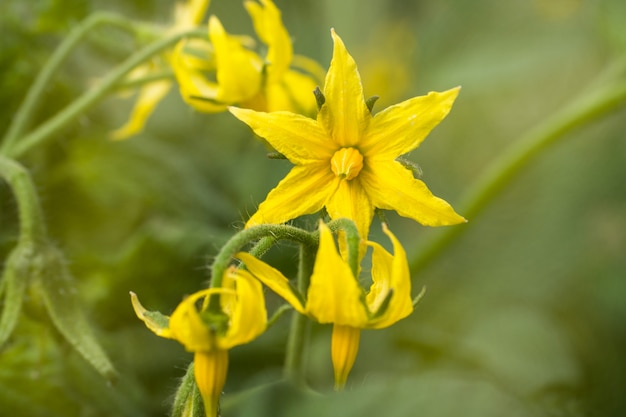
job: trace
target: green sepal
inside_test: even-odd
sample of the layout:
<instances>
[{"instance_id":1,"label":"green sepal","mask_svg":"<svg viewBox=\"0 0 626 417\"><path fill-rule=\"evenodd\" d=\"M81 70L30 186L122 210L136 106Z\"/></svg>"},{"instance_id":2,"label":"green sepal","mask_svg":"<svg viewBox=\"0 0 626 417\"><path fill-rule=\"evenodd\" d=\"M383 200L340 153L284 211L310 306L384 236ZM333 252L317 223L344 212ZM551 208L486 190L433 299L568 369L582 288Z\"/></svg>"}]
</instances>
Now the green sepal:
<instances>
[{"instance_id":1,"label":"green sepal","mask_svg":"<svg viewBox=\"0 0 626 417\"><path fill-rule=\"evenodd\" d=\"M318 111L321 110L321 109L324 104L326 100L324 95L318 86L313 91L316 100Z\"/></svg>"},{"instance_id":2,"label":"green sepal","mask_svg":"<svg viewBox=\"0 0 626 417\"><path fill-rule=\"evenodd\" d=\"M117 373L108 357L96 340L95 336L80 304L73 278L67 269L64 259L60 251L50 244L42 246L38 252L38 261L34 265L31 290L42 302L45 307L46 311L54 326L71 346L104 377L111 381L116 379Z\"/></svg>"},{"instance_id":3,"label":"green sepal","mask_svg":"<svg viewBox=\"0 0 626 417\"><path fill-rule=\"evenodd\" d=\"M268 320L267 323L267 329L268 329L273 326L284 313L288 311L293 310L293 307L289 304L283 304L277 309L276 310ZM299 294L296 295L299 296Z\"/></svg>"},{"instance_id":4,"label":"green sepal","mask_svg":"<svg viewBox=\"0 0 626 417\"><path fill-rule=\"evenodd\" d=\"M412 171L415 177L419 179L423 177L423 172L420 166L415 162L402 158L397 158L397 161L406 168Z\"/></svg>"},{"instance_id":5,"label":"green sepal","mask_svg":"<svg viewBox=\"0 0 626 417\"><path fill-rule=\"evenodd\" d=\"M282 160L287 159L286 156L278 152L269 152L268 151L267 156L269 159L273 159Z\"/></svg>"},{"instance_id":6,"label":"green sepal","mask_svg":"<svg viewBox=\"0 0 626 417\"><path fill-rule=\"evenodd\" d=\"M371 96L373 97L369 97L366 101L366 105L370 112L371 113L375 104L379 98L379 96Z\"/></svg>"},{"instance_id":7,"label":"green sepal","mask_svg":"<svg viewBox=\"0 0 626 417\"><path fill-rule=\"evenodd\" d=\"M371 319L372 320L376 319L384 315L388 309L389 305L394 293L394 289L390 289L383 301L377 310L372 314Z\"/></svg>"},{"instance_id":8,"label":"green sepal","mask_svg":"<svg viewBox=\"0 0 626 417\"><path fill-rule=\"evenodd\" d=\"M192 361L187 369L186 373L182 379L176 393L172 407L171 417L205 417L204 408L201 395L195 382L194 373L194 364Z\"/></svg>"},{"instance_id":9,"label":"green sepal","mask_svg":"<svg viewBox=\"0 0 626 417\"><path fill-rule=\"evenodd\" d=\"M413 299L412 304L415 309L416 306L424 295L425 295L426 289L426 288L427 287L423 286L419 294Z\"/></svg>"}]
</instances>

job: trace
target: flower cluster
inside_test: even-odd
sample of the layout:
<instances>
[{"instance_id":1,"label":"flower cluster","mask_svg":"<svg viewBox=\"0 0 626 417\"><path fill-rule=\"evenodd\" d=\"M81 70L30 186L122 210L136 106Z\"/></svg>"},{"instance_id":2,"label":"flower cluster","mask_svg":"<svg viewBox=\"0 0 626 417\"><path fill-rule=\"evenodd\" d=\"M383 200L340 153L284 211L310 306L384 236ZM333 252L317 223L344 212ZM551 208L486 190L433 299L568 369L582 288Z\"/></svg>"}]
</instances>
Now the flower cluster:
<instances>
[{"instance_id":1,"label":"flower cluster","mask_svg":"<svg viewBox=\"0 0 626 417\"><path fill-rule=\"evenodd\" d=\"M421 294L412 299L411 276L405 252L400 242L384 222L381 228L393 246L391 252L368 237L375 210L391 210L427 226L454 225L465 221L446 201L435 196L400 157L418 147L432 129L448 114L459 91L455 88L412 98L374 114L372 110L374 100L365 100L357 65L339 36L332 30L333 54L322 90L318 87L314 74L320 73L312 60L294 57L289 36L281 20L280 12L270 0L244 2L259 38L266 46L267 53L262 56L250 48L254 43L249 37L228 35L217 16L209 17L207 41L180 41L169 57L184 100L196 109L207 112L229 111L293 164L291 171L267 196L239 233L222 250L213 265L211 287L186 297L170 317L146 310L132 293L132 302L138 317L157 335L177 340L193 353L195 381L203 399L206 416L217 416L219 398L226 379L229 349L252 340L264 332L268 322L262 287L266 286L284 299L298 314L319 322L333 324L331 348L336 390L343 388L357 356L361 329L385 328L410 315ZM297 286L278 269L260 260L264 246L279 239L297 240L313 259L309 270L301 265ZM304 215L323 213L317 230L308 231L283 224ZM362 258L371 252L371 286L366 290L360 283ZM259 243L247 251L241 250L254 241ZM292 68L296 63L305 68L305 72ZM316 105L318 110L316 118L309 118ZM202 8L207 4L197 1L194 6Z\"/></svg>"},{"instance_id":2,"label":"flower cluster","mask_svg":"<svg viewBox=\"0 0 626 417\"><path fill-rule=\"evenodd\" d=\"M303 56L294 55L289 34L283 24L280 11L271 0L262 0L260 4L255 1L247 0L244 4L251 18L258 37L264 44L267 52L263 57L253 50L256 44L253 38L228 34L216 15L210 16L208 26L208 39L183 39L171 50L158 57L155 61L138 68L132 73L134 79L157 73L168 67L173 70L182 98L196 110L211 113L224 111L231 105L266 111L289 110L312 114L315 109L315 99L310 93L323 77L324 71L315 61ZM142 131L147 119L172 87L173 82L167 79L160 79L149 83L141 88L129 121L111 134L114 139L125 139ZM210 4L210 0L191 0L184 4L177 4L174 23L164 34L169 34L194 28L201 22Z\"/></svg>"}]
</instances>

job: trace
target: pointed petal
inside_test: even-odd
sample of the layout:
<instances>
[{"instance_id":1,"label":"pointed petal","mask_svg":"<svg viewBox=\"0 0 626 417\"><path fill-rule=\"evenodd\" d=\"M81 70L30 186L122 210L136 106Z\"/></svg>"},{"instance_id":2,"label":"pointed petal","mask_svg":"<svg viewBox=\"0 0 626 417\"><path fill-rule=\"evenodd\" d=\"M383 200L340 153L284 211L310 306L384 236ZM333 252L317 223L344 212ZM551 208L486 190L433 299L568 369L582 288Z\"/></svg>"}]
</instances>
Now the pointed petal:
<instances>
[{"instance_id":1,"label":"pointed petal","mask_svg":"<svg viewBox=\"0 0 626 417\"><path fill-rule=\"evenodd\" d=\"M365 327L368 319L367 311L363 302L363 291L348 265L341 257L337 251L332 234L328 227L320 222L320 243L307 296L307 310L319 323L332 323L359 328Z\"/></svg>"},{"instance_id":2,"label":"pointed petal","mask_svg":"<svg viewBox=\"0 0 626 417\"><path fill-rule=\"evenodd\" d=\"M316 61L308 57L300 55L294 55L291 63L291 67L300 70L306 74L311 76L317 85L323 85L326 75L326 70Z\"/></svg>"},{"instance_id":3,"label":"pointed petal","mask_svg":"<svg viewBox=\"0 0 626 417\"><path fill-rule=\"evenodd\" d=\"M303 295L297 295L289 283L288 279L279 271L264 262L245 252L240 252L234 256L241 260L246 266L249 272L256 278L294 307L294 309L302 314L305 314L305 309L301 300Z\"/></svg>"},{"instance_id":4,"label":"pointed petal","mask_svg":"<svg viewBox=\"0 0 626 417\"><path fill-rule=\"evenodd\" d=\"M186 42L179 42L174 51L172 57L172 67L179 85L180 94L185 102L197 110L202 112L213 113L225 111L227 106L217 101L219 86L215 83L208 80L205 75L205 69L200 61L197 57L187 54L184 50ZM210 66L208 59L204 66Z\"/></svg>"},{"instance_id":5,"label":"pointed petal","mask_svg":"<svg viewBox=\"0 0 626 417\"><path fill-rule=\"evenodd\" d=\"M217 17L211 16L209 23L209 38L214 48L217 68L216 77L219 90L216 99L222 103L233 104L247 100L256 95L261 88L262 82L262 70L263 64L261 58L255 53L245 48L237 37L228 35Z\"/></svg>"},{"instance_id":6,"label":"pointed petal","mask_svg":"<svg viewBox=\"0 0 626 417\"><path fill-rule=\"evenodd\" d=\"M277 83L283 75L288 70L293 54L293 49L290 37L286 29L283 24L280 11L271 0L261 0L262 5L254 1L245 1L244 4L252 19L255 31L260 39L268 46L268 50L266 58L267 64L267 83Z\"/></svg>"},{"instance_id":7,"label":"pointed petal","mask_svg":"<svg viewBox=\"0 0 626 417\"><path fill-rule=\"evenodd\" d=\"M366 136L363 140L360 148L370 159L393 159L410 151L417 148L434 127L448 114L459 92L460 86L441 93L431 92L424 96L415 97L393 106L387 108L374 116Z\"/></svg>"},{"instance_id":8,"label":"pointed petal","mask_svg":"<svg viewBox=\"0 0 626 417\"><path fill-rule=\"evenodd\" d=\"M453 208L444 200L434 196L423 182L414 178L411 172L396 161L377 161L368 163L359 176L363 185L373 205L378 208L397 211L401 216L410 218L426 226L436 226L451 225L465 222L466 220L455 212Z\"/></svg>"},{"instance_id":9,"label":"pointed petal","mask_svg":"<svg viewBox=\"0 0 626 417\"><path fill-rule=\"evenodd\" d=\"M315 213L323 208L326 202L335 190L338 179L330 170L326 163L312 165L295 166L281 182L269 193L264 202L260 204L257 212L246 222L246 227L261 224L279 224L303 215Z\"/></svg>"},{"instance_id":10,"label":"pointed petal","mask_svg":"<svg viewBox=\"0 0 626 417\"><path fill-rule=\"evenodd\" d=\"M265 331L267 324L267 314L262 286L249 272L235 268L231 268L227 273L233 277L236 285L236 301L232 312L230 316L230 321L228 329L224 337L218 339L218 346L223 349L229 349L235 346L247 343L256 338Z\"/></svg>"},{"instance_id":11,"label":"pointed petal","mask_svg":"<svg viewBox=\"0 0 626 417\"><path fill-rule=\"evenodd\" d=\"M365 103L360 76L355 62L348 52L339 36L331 28L331 33L334 43L333 55L330 66L326 76L324 89L325 103L318 114L318 121L340 147L349 147L358 145L371 118L371 115Z\"/></svg>"},{"instance_id":12,"label":"pointed petal","mask_svg":"<svg viewBox=\"0 0 626 417\"><path fill-rule=\"evenodd\" d=\"M153 112L156 107L169 91L173 82L166 80L159 80L151 83L141 88L129 119L124 125L111 133L111 138L115 140L123 140L142 132L147 120Z\"/></svg>"},{"instance_id":13,"label":"pointed petal","mask_svg":"<svg viewBox=\"0 0 626 417\"><path fill-rule=\"evenodd\" d=\"M289 159L294 164L306 164L324 160L329 161L335 151L336 147L315 120L296 114L288 112L276 112L268 113L232 107L228 110L237 118L245 123L259 136L268 141L272 147ZM330 161L328 165L330 170Z\"/></svg>"},{"instance_id":14,"label":"pointed petal","mask_svg":"<svg viewBox=\"0 0 626 417\"><path fill-rule=\"evenodd\" d=\"M372 277L373 283L366 298L366 302L371 312L376 312L390 292L393 291L388 307L381 316L371 320L367 327L379 329L387 327L407 316L413 311L413 304L411 296L411 277L405 251L395 236L388 229L383 223L383 230L393 243L393 256L380 245L374 242L368 244L373 247L372 262Z\"/></svg>"},{"instance_id":15,"label":"pointed petal","mask_svg":"<svg viewBox=\"0 0 626 417\"><path fill-rule=\"evenodd\" d=\"M335 386L336 391L343 389L346 383L349 374L355 362L358 351L360 339L360 329L348 326L336 325L333 326L331 345L331 356L334 370Z\"/></svg>"},{"instance_id":16,"label":"pointed petal","mask_svg":"<svg viewBox=\"0 0 626 417\"><path fill-rule=\"evenodd\" d=\"M228 365L228 350L216 349L218 350L197 352L194 355L194 377L197 387L201 394L204 408L204 414L209 417L217 417L219 410L219 401L226 381ZM198 415L189 413L190 414L181 414L185 416Z\"/></svg>"},{"instance_id":17,"label":"pointed petal","mask_svg":"<svg viewBox=\"0 0 626 417\"><path fill-rule=\"evenodd\" d=\"M339 187L326 204L326 208L329 214L332 219L347 218L354 221L362 239L367 239L369 229L374 213L374 208L366 192L361 184L360 176L351 180L341 180Z\"/></svg>"},{"instance_id":18,"label":"pointed petal","mask_svg":"<svg viewBox=\"0 0 626 417\"><path fill-rule=\"evenodd\" d=\"M266 86L267 106L267 111L272 112L284 110L307 115L314 115L317 110L317 105L313 91L317 85L313 78L299 72L290 70L284 74L280 83L269 84ZM324 141L331 142L328 138Z\"/></svg>"},{"instance_id":19,"label":"pointed petal","mask_svg":"<svg viewBox=\"0 0 626 417\"><path fill-rule=\"evenodd\" d=\"M210 2L209 0L190 0L185 3L177 3L175 6L175 22L171 31L180 31L187 30L199 24L202 20L209 6Z\"/></svg>"},{"instance_id":20,"label":"pointed petal","mask_svg":"<svg viewBox=\"0 0 626 417\"><path fill-rule=\"evenodd\" d=\"M143 321L148 328L150 330L158 336L172 339L173 337L170 332L168 324L170 318L158 312L149 311L143 307L135 293L130 292L131 302L135 313L139 319Z\"/></svg>"}]
</instances>

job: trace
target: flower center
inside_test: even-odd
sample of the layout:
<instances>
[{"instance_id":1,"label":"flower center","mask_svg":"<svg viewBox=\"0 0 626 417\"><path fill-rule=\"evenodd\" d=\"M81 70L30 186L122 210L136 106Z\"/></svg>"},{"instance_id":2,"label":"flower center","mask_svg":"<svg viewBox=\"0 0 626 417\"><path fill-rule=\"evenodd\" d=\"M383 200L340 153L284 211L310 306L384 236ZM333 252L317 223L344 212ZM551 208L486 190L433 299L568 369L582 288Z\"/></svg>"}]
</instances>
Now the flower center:
<instances>
[{"instance_id":1,"label":"flower center","mask_svg":"<svg viewBox=\"0 0 626 417\"><path fill-rule=\"evenodd\" d=\"M343 179L350 180L357 177L363 167L363 156L357 149L349 147L350 148L343 148L335 152L331 160L331 167L333 172L339 177Z\"/></svg>"}]
</instances>

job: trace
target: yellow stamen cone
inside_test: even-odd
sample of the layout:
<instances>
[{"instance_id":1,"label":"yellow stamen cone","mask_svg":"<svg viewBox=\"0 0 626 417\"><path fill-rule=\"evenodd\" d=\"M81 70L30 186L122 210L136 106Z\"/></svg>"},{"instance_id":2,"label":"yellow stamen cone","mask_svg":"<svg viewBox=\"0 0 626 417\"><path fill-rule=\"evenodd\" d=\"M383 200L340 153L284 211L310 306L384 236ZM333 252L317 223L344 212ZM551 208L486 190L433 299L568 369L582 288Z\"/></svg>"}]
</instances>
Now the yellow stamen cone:
<instances>
[{"instance_id":1,"label":"yellow stamen cone","mask_svg":"<svg viewBox=\"0 0 626 417\"><path fill-rule=\"evenodd\" d=\"M344 388L346 382L349 374L353 366L358 352L360 337L360 329L354 327L334 324L333 329L331 347L331 355L334 369L335 385L335 390L338 391Z\"/></svg>"}]
</instances>

